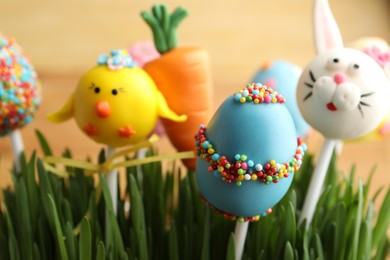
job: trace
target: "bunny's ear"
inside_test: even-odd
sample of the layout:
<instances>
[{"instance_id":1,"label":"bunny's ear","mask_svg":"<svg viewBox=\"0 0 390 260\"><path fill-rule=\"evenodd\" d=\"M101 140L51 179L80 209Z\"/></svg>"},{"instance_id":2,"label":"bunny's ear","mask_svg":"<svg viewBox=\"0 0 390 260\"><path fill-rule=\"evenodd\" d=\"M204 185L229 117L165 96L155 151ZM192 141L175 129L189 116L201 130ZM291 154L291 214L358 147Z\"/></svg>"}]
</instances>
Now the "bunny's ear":
<instances>
[{"instance_id":1,"label":"bunny's ear","mask_svg":"<svg viewBox=\"0 0 390 260\"><path fill-rule=\"evenodd\" d=\"M315 43L317 54L321 53L329 49L336 48L343 48L343 43L340 31L330 9L329 4L327 0L315 0L314 7L314 29Z\"/></svg>"}]
</instances>

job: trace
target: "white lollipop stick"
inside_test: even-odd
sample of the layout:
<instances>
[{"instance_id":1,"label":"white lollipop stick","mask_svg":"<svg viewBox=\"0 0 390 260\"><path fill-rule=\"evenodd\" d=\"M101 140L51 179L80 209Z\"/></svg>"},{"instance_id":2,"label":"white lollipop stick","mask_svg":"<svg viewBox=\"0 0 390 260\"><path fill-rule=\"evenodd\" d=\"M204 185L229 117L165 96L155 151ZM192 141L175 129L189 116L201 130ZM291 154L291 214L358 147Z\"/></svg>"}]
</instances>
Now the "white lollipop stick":
<instances>
[{"instance_id":1,"label":"white lollipop stick","mask_svg":"<svg viewBox=\"0 0 390 260\"><path fill-rule=\"evenodd\" d=\"M20 155L24 150L24 145L22 137L19 130L15 129L17 130L12 131L10 135L12 149L13 151L13 155L15 162L15 167L17 172L21 172Z\"/></svg>"},{"instance_id":2,"label":"white lollipop stick","mask_svg":"<svg viewBox=\"0 0 390 260\"><path fill-rule=\"evenodd\" d=\"M111 197L113 206L114 214L117 215L117 204L118 184L118 173L117 169L113 169L108 173L106 178L110 192ZM115 148L113 148L109 146L107 146L107 158L108 158L115 152Z\"/></svg>"},{"instance_id":3,"label":"white lollipop stick","mask_svg":"<svg viewBox=\"0 0 390 260\"><path fill-rule=\"evenodd\" d=\"M305 219L307 220L306 227L308 227L312 220L315 210L317 204L320 196L327 171L332 155L334 149L338 141L330 139L325 139L320 155L318 159L317 164L312 175L308 190L306 195L302 211L299 222L300 224Z\"/></svg>"},{"instance_id":4,"label":"white lollipop stick","mask_svg":"<svg viewBox=\"0 0 390 260\"><path fill-rule=\"evenodd\" d=\"M242 257L245 242L248 228L249 224L249 221L243 222L236 221L235 232L235 260L240 260Z\"/></svg>"}]
</instances>

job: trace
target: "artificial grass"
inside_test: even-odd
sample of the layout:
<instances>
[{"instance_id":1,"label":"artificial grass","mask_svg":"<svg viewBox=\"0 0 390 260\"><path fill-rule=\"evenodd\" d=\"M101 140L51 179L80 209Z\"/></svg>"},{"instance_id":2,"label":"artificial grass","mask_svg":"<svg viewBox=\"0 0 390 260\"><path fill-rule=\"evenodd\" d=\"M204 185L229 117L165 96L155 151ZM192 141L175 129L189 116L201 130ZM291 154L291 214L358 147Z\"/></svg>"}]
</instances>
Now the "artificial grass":
<instances>
[{"instance_id":1,"label":"artificial grass","mask_svg":"<svg viewBox=\"0 0 390 260\"><path fill-rule=\"evenodd\" d=\"M0 259L152 259L234 259L234 245L233 234L235 223L209 209L200 199L194 178L194 172L184 172L172 163L170 169L163 173L161 163L150 163L141 166L141 170L131 166L126 169L126 193L124 198L118 197L117 215L115 216L107 184L103 175L98 178L86 177L82 169L66 168L70 178L61 178L45 170L41 159L34 153L27 157L22 156L22 173L11 172L14 184L13 188L4 190L0 214ZM291 188L281 202L274 207L272 214L250 224L244 250L243 259L385 259L389 249L388 229L390 221L390 190L382 190L386 195L378 211L373 206L379 192L373 197L368 197L372 177L364 184L356 178L353 167L347 176L337 170L337 158L333 157L328 173L324 189L316 210L312 224L306 230L304 224L298 226L297 221L313 168L313 157L307 153L300 171L296 175ZM41 133L37 132L44 155L51 155L50 146ZM97 161L104 162L104 151L100 151ZM71 157L71 152L67 150L62 156ZM151 149L148 154L155 154L157 150Z\"/></svg>"}]
</instances>

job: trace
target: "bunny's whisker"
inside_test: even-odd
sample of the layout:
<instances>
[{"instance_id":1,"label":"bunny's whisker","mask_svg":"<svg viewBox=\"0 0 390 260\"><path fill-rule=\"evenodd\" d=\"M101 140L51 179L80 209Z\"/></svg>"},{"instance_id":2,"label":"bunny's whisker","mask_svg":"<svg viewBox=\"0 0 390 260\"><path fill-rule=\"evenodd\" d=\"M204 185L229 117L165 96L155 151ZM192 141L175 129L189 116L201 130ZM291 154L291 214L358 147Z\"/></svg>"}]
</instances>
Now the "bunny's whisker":
<instances>
[{"instance_id":1,"label":"bunny's whisker","mask_svg":"<svg viewBox=\"0 0 390 260\"><path fill-rule=\"evenodd\" d=\"M304 83L307 87L312 88L313 88L313 85L309 83L306 82Z\"/></svg>"},{"instance_id":2,"label":"bunny's whisker","mask_svg":"<svg viewBox=\"0 0 390 260\"><path fill-rule=\"evenodd\" d=\"M370 105L364 102L360 101L359 105L361 105L365 106L370 107Z\"/></svg>"},{"instance_id":3,"label":"bunny's whisker","mask_svg":"<svg viewBox=\"0 0 390 260\"><path fill-rule=\"evenodd\" d=\"M364 114L361 106L359 103L358 108L359 110L363 118L364 118Z\"/></svg>"},{"instance_id":4,"label":"bunny's whisker","mask_svg":"<svg viewBox=\"0 0 390 260\"><path fill-rule=\"evenodd\" d=\"M309 73L310 77L313 82L316 82L316 80L312 71L310 69Z\"/></svg>"},{"instance_id":5,"label":"bunny's whisker","mask_svg":"<svg viewBox=\"0 0 390 260\"><path fill-rule=\"evenodd\" d=\"M371 95L375 93L373 92L369 93L363 94L362 93L361 98L370 96Z\"/></svg>"},{"instance_id":6,"label":"bunny's whisker","mask_svg":"<svg viewBox=\"0 0 390 260\"><path fill-rule=\"evenodd\" d=\"M314 93L310 92L304 97L303 101L305 101L312 96L312 94Z\"/></svg>"}]
</instances>

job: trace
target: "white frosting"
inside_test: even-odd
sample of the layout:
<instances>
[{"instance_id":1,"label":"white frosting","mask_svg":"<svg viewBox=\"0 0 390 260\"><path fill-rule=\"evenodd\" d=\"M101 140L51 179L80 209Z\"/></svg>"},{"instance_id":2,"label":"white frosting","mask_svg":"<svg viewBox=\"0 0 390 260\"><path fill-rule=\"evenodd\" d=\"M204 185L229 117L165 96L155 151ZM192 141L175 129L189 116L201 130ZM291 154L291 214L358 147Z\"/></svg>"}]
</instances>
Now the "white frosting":
<instances>
[{"instance_id":1,"label":"white frosting","mask_svg":"<svg viewBox=\"0 0 390 260\"><path fill-rule=\"evenodd\" d=\"M305 120L315 129L323 134L326 138L337 139L350 139L360 137L375 129L383 120L390 108L390 82L386 76L384 71L372 58L360 51L346 48L331 49L320 54L309 63L304 70L300 79L297 91L297 100L299 108Z\"/></svg>"}]
</instances>

